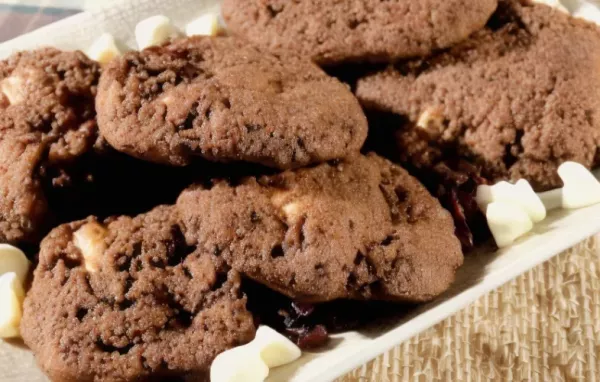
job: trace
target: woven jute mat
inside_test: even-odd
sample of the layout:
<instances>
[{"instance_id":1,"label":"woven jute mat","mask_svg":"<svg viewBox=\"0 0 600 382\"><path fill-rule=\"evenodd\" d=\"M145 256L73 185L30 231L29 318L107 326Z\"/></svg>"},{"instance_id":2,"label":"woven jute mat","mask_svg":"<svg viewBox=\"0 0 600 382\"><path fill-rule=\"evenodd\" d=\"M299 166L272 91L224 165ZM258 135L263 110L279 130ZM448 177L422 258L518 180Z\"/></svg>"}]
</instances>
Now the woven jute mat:
<instances>
[{"instance_id":1,"label":"woven jute mat","mask_svg":"<svg viewBox=\"0 0 600 382\"><path fill-rule=\"evenodd\" d=\"M600 381L600 236L596 236L563 253L481 298L459 313L386 353L343 378L337 382L370 381L559 381Z\"/></svg>"}]
</instances>

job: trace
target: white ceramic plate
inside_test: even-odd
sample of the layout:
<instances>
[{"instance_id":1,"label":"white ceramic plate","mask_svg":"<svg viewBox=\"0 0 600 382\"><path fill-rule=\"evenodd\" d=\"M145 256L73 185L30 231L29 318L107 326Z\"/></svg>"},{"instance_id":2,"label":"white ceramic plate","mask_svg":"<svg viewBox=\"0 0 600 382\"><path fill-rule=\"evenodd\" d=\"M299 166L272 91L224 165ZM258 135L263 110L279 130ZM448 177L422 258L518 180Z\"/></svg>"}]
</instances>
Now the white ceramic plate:
<instances>
[{"instance_id":1,"label":"white ceramic plate","mask_svg":"<svg viewBox=\"0 0 600 382\"><path fill-rule=\"evenodd\" d=\"M467 257L464 267L459 271L456 282L446 294L434 302L411 311L388 326L368 329L336 335L329 348L313 353L306 352L300 360L295 363L272 371L269 381L286 381L303 382L326 381L339 377L457 312L479 297L594 234L600 232L600 204L589 208L573 211L558 211L550 214L549 218L535 227L535 231L511 247L499 252L484 248ZM134 46L133 30L136 23L143 18L157 14L166 14L179 26L183 27L187 22L203 13L218 10L218 0L131 0L116 4L109 8L78 15L0 45L0 59L15 51L49 45L65 49L84 49L103 32L109 32L130 46ZM45 381L46 379L36 366L32 354L20 345L0 342L0 380L5 382L30 381Z\"/></svg>"}]
</instances>

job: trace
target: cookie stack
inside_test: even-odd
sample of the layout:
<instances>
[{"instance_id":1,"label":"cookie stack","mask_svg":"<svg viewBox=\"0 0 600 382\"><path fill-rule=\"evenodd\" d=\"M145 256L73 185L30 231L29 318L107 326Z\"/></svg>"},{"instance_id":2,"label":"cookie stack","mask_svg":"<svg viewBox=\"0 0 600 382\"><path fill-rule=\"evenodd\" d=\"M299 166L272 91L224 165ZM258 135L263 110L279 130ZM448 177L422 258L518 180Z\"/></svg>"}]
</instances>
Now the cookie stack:
<instances>
[{"instance_id":1,"label":"cookie stack","mask_svg":"<svg viewBox=\"0 0 600 382\"><path fill-rule=\"evenodd\" d=\"M426 188L450 206L464 247L474 244L472 224L479 215L472 196L475 185L499 179L526 178L542 189L557 182L548 174L566 159L593 166L600 141L595 93L597 29L546 7L513 0L335 1L224 0L222 11L232 37L185 37L116 58L102 68L82 54L48 49L20 53L0 63L0 240L33 250L38 256L32 286L25 301L21 333L47 375L56 380L159 380L180 377L190 381L204 377L217 354L253 340L258 320L283 330L300 344L314 345L326 337L329 307L352 300L354 315L375 300L388 304L427 302L446 291L464 257L451 215ZM349 85L325 73L342 73ZM406 166L421 182L389 159Z\"/></svg>"},{"instance_id":2,"label":"cookie stack","mask_svg":"<svg viewBox=\"0 0 600 382\"><path fill-rule=\"evenodd\" d=\"M271 49L289 49L301 52L350 82L369 118L370 136L367 147L401 163L422 180L454 215L463 247L468 248L486 235L479 212L471 198L478 184L503 180L527 179L538 192L561 186L556 168L566 161L576 161L591 169L600 163L599 74L597 68L600 54L597 26L569 16L560 10L522 0L478 1L395 1L382 4L377 1L328 2L315 0L292 6L282 3L226 0L222 9L231 29L261 46Z\"/></svg>"},{"instance_id":3,"label":"cookie stack","mask_svg":"<svg viewBox=\"0 0 600 382\"><path fill-rule=\"evenodd\" d=\"M65 53L51 49L22 53L8 60L3 84L17 84L7 92L6 116L19 115L5 130L4 141L32 136L22 150L37 149L35 157L15 156L14 161L30 168L16 185L27 187L28 194L18 193L45 206L38 215L8 207L6 216L29 217L37 224L15 224L17 234L5 235L9 243L35 242L45 227L54 225L52 213L67 204L67 196L84 187L76 177L85 172L90 188L129 187L151 195L157 187L175 188L184 181L163 185L183 171L188 182L170 204L159 205L136 216L91 217L57 226L41 242L33 283L25 302L21 328L24 341L33 349L43 369L55 380L164 378L205 373L215 355L254 338L255 316L262 316L264 310L248 311L275 291L290 304L321 304L337 300L427 302L447 289L463 259L450 214L406 170L374 154L360 154L369 126L359 103L346 85L322 71L307 58L270 53L235 37L190 37L118 57L102 69L80 53ZM95 174L110 166L120 165L137 180L136 168L156 168L156 173L149 174L155 187L145 188L126 178L122 184ZM305 345L314 327L298 324L294 338ZM7 198L10 207L24 204ZM31 114L17 114L26 107ZM255 292L259 284L267 291ZM40 86L39 93L27 88ZM269 308L277 313L282 305Z\"/></svg>"}]
</instances>

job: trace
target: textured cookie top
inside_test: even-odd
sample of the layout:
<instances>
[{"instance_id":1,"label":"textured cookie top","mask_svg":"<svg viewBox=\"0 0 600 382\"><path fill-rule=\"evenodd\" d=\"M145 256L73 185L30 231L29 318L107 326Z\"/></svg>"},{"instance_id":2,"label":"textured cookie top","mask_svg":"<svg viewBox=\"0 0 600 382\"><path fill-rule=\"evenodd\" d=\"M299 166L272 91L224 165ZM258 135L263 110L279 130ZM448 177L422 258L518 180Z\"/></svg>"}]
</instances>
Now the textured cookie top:
<instances>
[{"instance_id":1,"label":"textured cookie top","mask_svg":"<svg viewBox=\"0 0 600 382\"><path fill-rule=\"evenodd\" d=\"M94 100L100 67L80 52L63 52L50 48L18 53L0 62L0 242L14 242L29 239L36 234L42 221L47 207L40 185L40 177L72 162L89 151L97 140L97 130L95 122Z\"/></svg>"},{"instance_id":2,"label":"textured cookie top","mask_svg":"<svg viewBox=\"0 0 600 382\"><path fill-rule=\"evenodd\" d=\"M198 246L224 259L235 269L255 280L298 300L311 301L326 301L340 298L377 299L403 301L427 301L445 291L453 280L455 271L463 262L460 244L454 235L454 226L450 216L418 181L401 168L379 157L371 155L367 157L358 156L350 161L337 164L322 164L313 168L290 171L274 176L248 179L235 187L221 181L209 189L193 187L183 192L176 204L188 234L197 237Z\"/></svg>"},{"instance_id":3,"label":"textured cookie top","mask_svg":"<svg viewBox=\"0 0 600 382\"><path fill-rule=\"evenodd\" d=\"M560 186L556 171L560 163L569 160L592 166L596 160L600 138L600 35L597 26L573 18L544 5L523 5L510 1L503 1L487 28L465 42L448 51L423 61L411 62L365 78L358 83L357 95L366 108L392 112L407 118L410 123L399 132L400 150L406 151L409 161L418 166L429 166L449 155L454 157L457 153L482 165L486 176L494 180L499 178L528 179L539 189Z\"/></svg>"},{"instance_id":4,"label":"textured cookie top","mask_svg":"<svg viewBox=\"0 0 600 382\"><path fill-rule=\"evenodd\" d=\"M347 61L393 61L402 58L428 55L434 50L447 47L466 38L472 33L483 27L497 6L497 0L393 0L389 1L371 0L307 0L299 1L277 0L225 0L222 5L222 12L229 29L234 33L244 37L257 45L273 51L283 50L301 54L311 58L321 65L335 64Z\"/></svg>"},{"instance_id":5,"label":"textured cookie top","mask_svg":"<svg viewBox=\"0 0 600 382\"><path fill-rule=\"evenodd\" d=\"M168 45L129 53L111 62L104 70L100 83L97 101L98 119L100 130L111 145L119 150L143 159L175 165L187 165L195 155L214 161L246 161L283 169L296 167L331 159L342 158L359 150L366 138L367 123L359 104L346 86L335 79L329 77L311 62L293 57L272 55L252 47L238 39L222 37L196 37L180 40Z\"/></svg>"},{"instance_id":6,"label":"textured cookie top","mask_svg":"<svg viewBox=\"0 0 600 382\"><path fill-rule=\"evenodd\" d=\"M132 218L122 217L102 222L90 219L60 226L52 231L42 243L33 283L25 301L21 328L24 341L34 352L38 362L51 379L65 381L133 381L180 377L184 380L202 380L215 356L221 352L251 340L255 330L252 317L245 307L246 301L239 291L240 277L235 271L229 271L223 262L187 241L171 207L158 207L149 213Z\"/></svg>"},{"instance_id":7,"label":"textured cookie top","mask_svg":"<svg viewBox=\"0 0 600 382\"><path fill-rule=\"evenodd\" d=\"M15 130L41 133L48 146L48 161L53 163L72 159L87 151L96 138L95 129L89 126L95 119L94 100L99 74L99 66L80 52L63 52L50 47L37 50L20 52L0 62L0 135L8 130Z\"/></svg>"}]
</instances>

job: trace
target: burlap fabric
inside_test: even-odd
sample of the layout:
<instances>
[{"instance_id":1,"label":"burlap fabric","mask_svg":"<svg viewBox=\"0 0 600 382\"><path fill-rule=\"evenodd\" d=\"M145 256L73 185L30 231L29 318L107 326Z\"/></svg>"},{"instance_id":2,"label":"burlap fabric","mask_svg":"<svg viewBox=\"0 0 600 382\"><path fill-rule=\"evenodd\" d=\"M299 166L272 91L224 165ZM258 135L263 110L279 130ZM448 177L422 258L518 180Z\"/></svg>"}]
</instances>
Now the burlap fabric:
<instances>
[{"instance_id":1,"label":"burlap fabric","mask_svg":"<svg viewBox=\"0 0 600 382\"><path fill-rule=\"evenodd\" d=\"M343 378L338 382L365 381L583 381L600 381L600 236L596 236L565 252L481 298L461 312L386 353Z\"/></svg>"}]
</instances>

